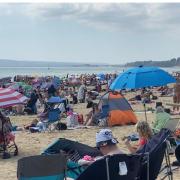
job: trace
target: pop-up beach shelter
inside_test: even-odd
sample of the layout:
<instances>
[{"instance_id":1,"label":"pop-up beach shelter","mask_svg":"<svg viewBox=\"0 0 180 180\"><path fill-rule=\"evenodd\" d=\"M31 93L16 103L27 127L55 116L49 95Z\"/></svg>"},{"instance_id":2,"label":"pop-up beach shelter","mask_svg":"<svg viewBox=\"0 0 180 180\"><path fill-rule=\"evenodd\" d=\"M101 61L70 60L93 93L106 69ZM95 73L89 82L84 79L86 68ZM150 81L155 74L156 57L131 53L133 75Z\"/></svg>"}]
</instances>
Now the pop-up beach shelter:
<instances>
[{"instance_id":1,"label":"pop-up beach shelter","mask_svg":"<svg viewBox=\"0 0 180 180\"><path fill-rule=\"evenodd\" d=\"M101 97L99 104L99 108L101 109L103 118L107 118L108 126L122 125L131 124L135 124L137 123L137 119L130 105L126 99L120 93L114 92L108 92Z\"/></svg>"}]
</instances>

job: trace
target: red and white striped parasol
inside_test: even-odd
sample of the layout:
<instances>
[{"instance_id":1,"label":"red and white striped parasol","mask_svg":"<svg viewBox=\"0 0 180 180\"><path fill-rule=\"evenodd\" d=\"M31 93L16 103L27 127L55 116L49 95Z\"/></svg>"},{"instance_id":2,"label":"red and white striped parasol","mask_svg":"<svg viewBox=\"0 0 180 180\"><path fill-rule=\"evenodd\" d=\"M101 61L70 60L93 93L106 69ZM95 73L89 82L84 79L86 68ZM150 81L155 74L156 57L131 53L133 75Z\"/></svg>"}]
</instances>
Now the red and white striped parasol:
<instances>
[{"instance_id":1,"label":"red and white striped parasol","mask_svg":"<svg viewBox=\"0 0 180 180\"><path fill-rule=\"evenodd\" d=\"M21 104L25 102L28 98L20 93L11 89L7 88L0 88L0 108L3 108L12 106L17 104Z\"/></svg>"}]
</instances>

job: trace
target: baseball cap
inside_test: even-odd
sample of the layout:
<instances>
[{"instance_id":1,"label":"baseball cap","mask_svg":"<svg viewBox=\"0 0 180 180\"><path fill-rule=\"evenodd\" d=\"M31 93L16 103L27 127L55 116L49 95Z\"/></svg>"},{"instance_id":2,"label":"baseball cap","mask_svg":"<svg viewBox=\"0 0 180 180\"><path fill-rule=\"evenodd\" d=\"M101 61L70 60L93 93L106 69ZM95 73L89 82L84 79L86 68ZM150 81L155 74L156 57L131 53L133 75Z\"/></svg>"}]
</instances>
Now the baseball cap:
<instances>
[{"instance_id":1,"label":"baseball cap","mask_svg":"<svg viewBox=\"0 0 180 180\"><path fill-rule=\"evenodd\" d=\"M114 138L111 130L109 129L102 129L97 133L96 134L96 147L99 147L109 145L117 144L119 142L115 139L117 138Z\"/></svg>"}]
</instances>

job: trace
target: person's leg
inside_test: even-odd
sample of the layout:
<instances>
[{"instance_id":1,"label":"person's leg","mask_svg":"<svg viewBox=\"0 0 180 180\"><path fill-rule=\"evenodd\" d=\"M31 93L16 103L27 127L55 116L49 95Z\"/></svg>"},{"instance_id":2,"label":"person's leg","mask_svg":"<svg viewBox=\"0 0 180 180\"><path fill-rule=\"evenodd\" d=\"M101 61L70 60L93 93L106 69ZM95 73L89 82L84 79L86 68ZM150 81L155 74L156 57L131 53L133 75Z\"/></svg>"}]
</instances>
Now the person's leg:
<instances>
[{"instance_id":1,"label":"person's leg","mask_svg":"<svg viewBox=\"0 0 180 180\"><path fill-rule=\"evenodd\" d=\"M175 94L173 97L173 103L177 103L177 96ZM176 109L176 106L173 106L173 111L177 110Z\"/></svg>"}]
</instances>

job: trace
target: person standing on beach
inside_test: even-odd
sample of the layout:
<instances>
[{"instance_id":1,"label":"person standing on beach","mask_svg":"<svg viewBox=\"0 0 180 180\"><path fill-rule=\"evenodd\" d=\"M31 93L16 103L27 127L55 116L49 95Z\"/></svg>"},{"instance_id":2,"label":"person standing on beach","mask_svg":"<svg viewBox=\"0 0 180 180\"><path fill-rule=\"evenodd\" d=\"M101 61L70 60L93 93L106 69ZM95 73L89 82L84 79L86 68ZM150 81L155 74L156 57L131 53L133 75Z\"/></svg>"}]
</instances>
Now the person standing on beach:
<instances>
[{"instance_id":1,"label":"person standing on beach","mask_svg":"<svg viewBox=\"0 0 180 180\"><path fill-rule=\"evenodd\" d=\"M177 104L179 104L180 102L180 80L178 77L176 84L174 85L174 89L173 102ZM174 106L173 109L173 111L177 111L175 110L179 111L179 106Z\"/></svg>"},{"instance_id":2,"label":"person standing on beach","mask_svg":"<svg viewBox=\"0 0 180 180\"><path fill-rule=\"evenodd\" d=\"M86 87L84 83L82 83L82 84L79 88L78 93L78 97L77 95L78 100L80 103L84 103L85 101L85 97Z\"/></svg>"}]
</instances>

